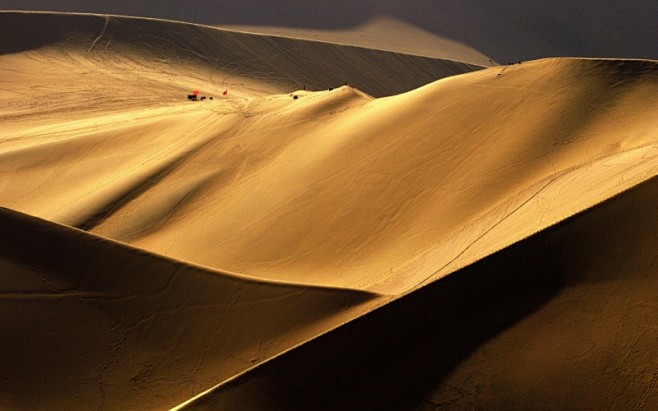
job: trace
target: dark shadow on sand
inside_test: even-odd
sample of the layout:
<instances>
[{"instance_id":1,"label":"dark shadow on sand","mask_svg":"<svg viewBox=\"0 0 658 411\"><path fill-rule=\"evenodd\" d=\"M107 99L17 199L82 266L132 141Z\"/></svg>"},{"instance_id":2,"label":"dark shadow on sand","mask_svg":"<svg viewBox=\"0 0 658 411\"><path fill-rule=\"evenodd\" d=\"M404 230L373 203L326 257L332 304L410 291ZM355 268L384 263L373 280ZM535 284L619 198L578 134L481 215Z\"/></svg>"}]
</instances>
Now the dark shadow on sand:
<instances>
[{"instance_id":1,"label":"dark shadow on sand","mask_svg":"<svg viewBox=\"0 0 658 411\"><path fill-rule=\"evenodd\" d=\"M278 409L295 410L322 409L397 410L414 409L430 390L483 343L539 307L559 291L563 283L546 251L546 236L536 236L470 266L340 328L228 384L199 403L200 409L230 409L233 405L253 409Z\"/></svg>"}]
</instances>

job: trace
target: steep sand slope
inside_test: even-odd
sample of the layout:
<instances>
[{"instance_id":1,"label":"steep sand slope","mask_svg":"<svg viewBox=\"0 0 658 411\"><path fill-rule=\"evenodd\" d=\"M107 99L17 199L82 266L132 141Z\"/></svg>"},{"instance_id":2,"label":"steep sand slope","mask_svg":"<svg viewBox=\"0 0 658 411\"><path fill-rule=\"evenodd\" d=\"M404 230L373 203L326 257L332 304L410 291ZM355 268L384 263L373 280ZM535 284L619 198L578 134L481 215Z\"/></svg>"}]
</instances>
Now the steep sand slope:
<instances>
[{"instance_id":1,"label":"steep sand slope","mask_svg":"<svg viewBox=\"0 0 658 411\"><path fill-rule=\"evenodd\" d=\"M181 408L190 410L239 409L262 410L352 409L369 410L391 409L407 410L614 409L651 410L657 407L658 357L655 350L658 337L658 315L655 297L658 292L658 221L657 217L658 181L657 177L625 193L390 304L292 352L219 387Z\"/></svg>"},{"instance_id":2,"label":"steep sand slope","mask_svg":"<svg viewBox=\"0 0 658 411\"><path fill-rule=\"evenodd\" d=\"M75 230L0 208L0 366L0 408L13 410L56 409L166 409L186 400L197 393L354 316L355 309L362 313L374 296L358 292L252 281L239 276L206 270L178 261L172 261Z\"/></svg>"}]
</instances>

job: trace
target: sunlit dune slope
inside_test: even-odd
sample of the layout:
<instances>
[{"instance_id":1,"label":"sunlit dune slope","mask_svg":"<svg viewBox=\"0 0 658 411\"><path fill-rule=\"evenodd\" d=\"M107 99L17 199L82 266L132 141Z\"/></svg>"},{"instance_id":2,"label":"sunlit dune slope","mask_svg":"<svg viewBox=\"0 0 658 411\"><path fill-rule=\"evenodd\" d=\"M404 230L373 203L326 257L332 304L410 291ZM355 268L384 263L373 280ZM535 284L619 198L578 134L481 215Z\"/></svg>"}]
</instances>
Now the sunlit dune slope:
<instances>
[{"instance_id":1,"label":"sunlit dune slope","mask_svg":"<svg viewBox=\"0 0 658 411\"><path fill-rule=\"evenodd\" d=\"M358 409L363 410L391 409L429 411L449 409L654 409L657 404L658 359L656 352L658 325L655 297L658 292L658 223L656 208L658 201L658 178L654 178L599 205L440 280L208 392L181 407L187 410L251 409L256 410Z\"/></svg>"},{"instance_id":2,"label":"sunlit dune slope","mask_svg":"<svg viewBox=\"0 0 658 411\"><path fill-rule=\"evenodd\" d=\"M90 408L107 409L167 409L202 391L354 316L355 310L362 312L373 297L368 293L251 281L234 275L204 270L182 262L172 261L75 230L0 208L0 395L0 408L14 410Z\"/></svg>"},{"instance_id":3,"label":"sunlit dune slope","mask_svg":"<svg viewBox=\"0 0 658 411\"><path fill-rule=\"evenodd\" d=\"M656 133L658 122L658 63L647 61L549 59L482 71L439 81L402 95L374 100L350 86L323 92L302 92L264 97L222 99L157 108L31 127L21 124L5 133L2 145L3 206L76 227L180 259L262 278L362 289L397 294L444 275L530 235L655 175L658 171Z\"/></svg>"}]
</instances>

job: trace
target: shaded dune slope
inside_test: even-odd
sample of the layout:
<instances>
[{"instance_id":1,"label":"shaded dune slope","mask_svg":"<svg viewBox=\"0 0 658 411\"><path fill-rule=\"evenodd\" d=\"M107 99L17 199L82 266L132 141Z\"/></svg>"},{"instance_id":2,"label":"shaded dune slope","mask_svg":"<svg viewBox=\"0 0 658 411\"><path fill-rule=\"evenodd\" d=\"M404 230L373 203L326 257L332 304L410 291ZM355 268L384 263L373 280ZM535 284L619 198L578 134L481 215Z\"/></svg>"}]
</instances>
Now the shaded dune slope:
<instances>
[{"instance_id":1,"label":"shaded dune slope","mask_svg":"<svg viewBox=\"0 0 658 411\"><path fill-rule=\"evenodd\" d=\"M374 296L367 293L252 281L234 275L209 271L178 261L173 261L75 230L4 209L0 209L0 338L0 405L4 409L63 409L86 404L85 408L112 409L163 409L171 407L202 391L354 316L355 309L362 312Z\"/></svg>"},{"instance_id":2,"label":"shaded dune slope","mask_svg":"<svg viewBox=\"0 0 658 411\"><path fill-rule=\"evenodd\" d=\"M443 77L479 69L480 66L452 61L328 43L227 31L211 27L170 21L113 16L39 13L0 12L0 54L11 54L39 50L37 54L29 53L24 57L32 59L32 67L48 74L48 63L68 64L70 70L84 75L80 80L95 85L88 89L75 87L77 98L92 98L102 92L102 84L99 80L123 82L124 92L117 86L118 96L107 95L102 97L134 104L136 99L164 98L157 90L170 92L165 101L175 101L195 86L217 93L229 88L231 93L282 92L303 88L324 89L347 82L374 96L392 95L409 90ZM11 74L16 67L6 67ZM19 38L15 32L27 33ZM42 99L48 96L31 95Z\"/></svg>"},{"instance_id":3,"label":"shaded dune slope","mask_svg":"<svg viewBox=\"0 0 658 411\"><path fill-rule=\"evenodd\" d=\"M437 410L442 409L652 409L658 402L655 389L658 372L655 343L658 338L655 296L658 291L657 221L658 179L654 178L637 187L404 297L220 386L182 407L189 410L249 408L254 410L359 409Z\"/></svg>"}]
</instances>

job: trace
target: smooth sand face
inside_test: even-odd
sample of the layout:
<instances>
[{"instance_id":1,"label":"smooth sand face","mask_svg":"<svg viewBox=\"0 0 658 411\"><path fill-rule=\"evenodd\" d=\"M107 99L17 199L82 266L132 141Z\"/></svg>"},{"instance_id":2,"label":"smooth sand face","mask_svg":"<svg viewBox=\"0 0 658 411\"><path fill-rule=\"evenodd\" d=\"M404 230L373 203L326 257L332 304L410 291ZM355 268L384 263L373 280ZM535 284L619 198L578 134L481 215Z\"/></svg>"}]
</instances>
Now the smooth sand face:
<instances>
[{"instance_id":1,"label":"smooth sand face","mask_svg":"<svg viewBox=\"0 0 658 411\"><path fill-rule=\"evenodd\" d=\"M197 398L188 405L306 408L318 397L331 396L309 378L305 398L285 380L311 365L320 355L335 359L332 342L359 340L379 326L423 339L425 315L405 328L403 318L434 306L450 313L427 338L440 346L445 331L467 326L478 331L446 341L440 369L416 392L389 389L392 401L441 403L452 394L443 382L452 368L451 381L463 391L454 402L463 406L550 403L570 390L570 373L554 371L546 347L533 339L533 331L553 333L548 316L561 324L588 320L564 312L573 296L579 309L591 311L601 295L610 295L610 316L648 298L656 276L651 236L655 233L654 178L658 173L658 63L651 61L549 59L482 70L436 81L441 77L479 68L468 64L332 44L229 32L173 22L93 16L0 13L5 27L48 27L46 33L1 45L0 72L5 92L0 99L0 198L2 291L3 339L0 405L10 408L68 408L77 401L108 408L163 409ZM554 344L598 361L577 375L605 372L603 358L622 358L626 349L614 351L608 331L622 320L610 320L583 331L565 325ZM646 391L656 366L650 345L642 343L643 361L630 362L623 372L642 376L624 384L601 377L598 386L578 386L590 396L632 385L624 397L639 404L654 401ZM415 360L405 361L411 349L432 356L432 345L409 346L396 337L386 348L354 352L355 360L333 359L336 371L354 364L362 373L373 372L363 355L378 363L408 364L420 376L424 368ZM510 385L531 377L528 390L545 379L543 371L558 373L555 385L538 395L490 386L480 398L467 377L484 362L493 380L502 372ZM635 313L624 335L655 337L655 317ZM368 387L362 395L335 387L336 401L378 408ZM517 353L536 365L534 374L506 369L502 364ZM600 256L593 251L605 222L611 226ZM600 341L590 354L579 352L582 338ZM536 344L537 351L503 349L512 342ZM628 288L628 293L596 288L599 281ZM486 303L482 312L468 307L476 293ZM196 88L209 99L193 102L185 98ZM389 338L375 332L371 345ZM466 360L467 351L481 358L475 363ZM615 244L634 244L618 253ZM555 406L586 405L576 400ZM373 313L325 334L376 309ZM250 399L244 389L259 393Z\"/></svg>"}]
</instances>

